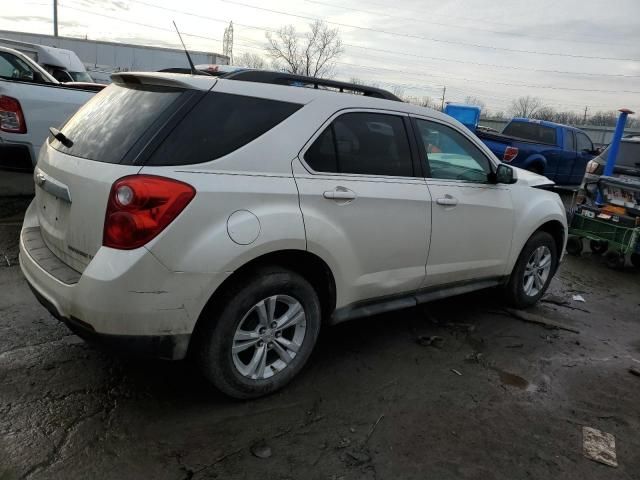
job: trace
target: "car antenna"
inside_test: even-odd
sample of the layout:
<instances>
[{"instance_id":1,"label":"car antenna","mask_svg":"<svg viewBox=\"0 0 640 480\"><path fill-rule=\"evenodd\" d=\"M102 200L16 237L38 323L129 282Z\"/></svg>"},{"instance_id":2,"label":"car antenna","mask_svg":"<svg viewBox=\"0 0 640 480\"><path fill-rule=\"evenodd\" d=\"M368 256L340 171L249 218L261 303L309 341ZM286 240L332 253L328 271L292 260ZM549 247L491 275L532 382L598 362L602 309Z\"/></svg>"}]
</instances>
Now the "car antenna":
<instances>
[{"instance_id":1,"label":"car antenna","mask_svg":"<svg viewBox=\"0 0 640 480\"><path fill-rule=\"evenodd\" d=\"M173 24L179 37L190 65L192 75L208 75L207 73L201 72L197 70L185 45L180 32L175 22L173 20Z\"/></svg>"}]
</instances>

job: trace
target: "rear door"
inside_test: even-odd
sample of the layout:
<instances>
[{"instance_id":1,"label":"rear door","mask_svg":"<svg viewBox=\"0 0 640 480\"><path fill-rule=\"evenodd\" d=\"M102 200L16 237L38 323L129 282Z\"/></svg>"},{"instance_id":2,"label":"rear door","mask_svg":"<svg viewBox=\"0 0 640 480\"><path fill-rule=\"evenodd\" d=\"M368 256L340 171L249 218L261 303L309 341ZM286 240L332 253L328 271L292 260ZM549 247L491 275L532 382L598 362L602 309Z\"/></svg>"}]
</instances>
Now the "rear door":
<instances>
[{"instance_id":1,"label":"rear door","mask_svg":"<svg viewBox=\"0 0 640 480\"><path fill-rule=\"evenodd\" d=\"M408 117L403 114L393 114L386 111L358 110L337 114L327 122L294 161L293 169L300 196L300 205L303 215L309 250L328 260L335 273L339 307L360 300L408 292L417 289L424 279L431 219L429 192L424 179L417 170L412 152L415 148L415 141L409 135Z\"/></svg>"},{"instance_id":2,"label":"rear door","mask_svg":"<svg viewBox=\"0 0 640 480\"><path fill-rule=\"evenodd\" d=\"M102 245L102 236L107 202L112 184L121 177L137 173L141 169L136 163L137 157L169 115L184 98L186 92L177 88L136 85L132 86L113 84L99 93L61 128L66 140L51 140L42 151L34 175L36 186L36 201L42 236L46 244L57 257L76 270L82 272Z\"/></svg>"}]
</instances>

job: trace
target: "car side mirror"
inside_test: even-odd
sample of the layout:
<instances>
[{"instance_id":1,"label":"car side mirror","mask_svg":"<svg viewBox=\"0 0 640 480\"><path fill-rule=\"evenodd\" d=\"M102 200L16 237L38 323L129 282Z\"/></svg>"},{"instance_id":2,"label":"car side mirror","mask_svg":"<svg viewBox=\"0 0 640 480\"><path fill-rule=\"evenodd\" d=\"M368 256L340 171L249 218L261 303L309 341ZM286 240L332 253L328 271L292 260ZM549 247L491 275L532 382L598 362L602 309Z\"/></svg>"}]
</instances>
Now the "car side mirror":
<instances>
[{"instance_id":1,"label":"car side mirror","mask_svg":"<svg viewBox=\"0 0 640 480\"><path fill-rule=\"evenodd\" d=\"M508 165L501 163L497 168L495 173L491 175L493 177L494 183L501 184L513 184L517 182L517 174L514 168Z\"/></svg>"}]
</instances>

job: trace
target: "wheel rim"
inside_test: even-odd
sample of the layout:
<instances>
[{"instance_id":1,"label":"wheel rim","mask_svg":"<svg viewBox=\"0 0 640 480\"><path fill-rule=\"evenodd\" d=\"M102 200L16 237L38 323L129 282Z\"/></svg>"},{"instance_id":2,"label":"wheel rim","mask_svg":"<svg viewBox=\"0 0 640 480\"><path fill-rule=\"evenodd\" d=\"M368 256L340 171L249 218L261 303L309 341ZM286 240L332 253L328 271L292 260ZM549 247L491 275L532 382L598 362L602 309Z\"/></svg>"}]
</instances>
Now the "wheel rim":
<instances>
[{"instance_id":1,"label":"wheel rim","mask_svg":"<svg viewBox=\"0 0 640 480\"><path fill-rule=\"evenodd\" d=\"M541 246L533 251L526 265L523 281L523 286L525 294L529 296L536 296L541 292L545 285L550 274L552 263L552 255L550 249L546 246Z\"/></svg>"},{"instance_id":2,"label":"wheel rim","mask_svg":"<svg viewBox=\"0 0 640 480\"><path fill-rule=\"evenodd\" d=\"M232 349L233 363L237 370L242 376L255 380L267 379L284 370L292 361L300 351L306 335L306 317L304 309L300 303L292 297L285 295L275 295L264 299L254 305L244 316L237 326L233 340Z\"/></svg>"}]
</instances>

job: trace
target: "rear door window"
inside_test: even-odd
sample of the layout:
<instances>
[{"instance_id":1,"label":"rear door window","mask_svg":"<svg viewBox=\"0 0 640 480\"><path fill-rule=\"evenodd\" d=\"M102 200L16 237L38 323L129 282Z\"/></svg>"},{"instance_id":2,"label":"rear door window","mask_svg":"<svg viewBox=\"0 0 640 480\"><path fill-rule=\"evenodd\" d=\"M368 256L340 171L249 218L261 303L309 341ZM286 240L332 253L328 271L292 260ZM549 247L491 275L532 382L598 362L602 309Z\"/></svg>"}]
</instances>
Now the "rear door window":
<instances>
[{"instance_id":1,"label":"rear door window","mask_svg":"<svg viewBox=\"0 0 640 480\"><path fill-rule=\"evenodd\" d=\"M276 126L303 106L299 104L232 94L210 92L195 106L165 139L148 161L147 165L184 165L201 163L219 158L232 152L254 140Z\"/></svg>"},{"instance_id":2,"label":"rear door window","mask_svg":"<svg viewBox=\"0 0 640 480\"><path fill-rule=\"evenodd\" d=\"M341 115L319 136L305 154L305 160L311 168L318 172L409 177L414 175L413 165L407 132L402 117L394 115L364 112L355 112Z\"/></svg>"},{"instance_id":3,"label":"rear door window","mask_svg":"<svg viewBox=\"0 0 640 480\"><path fill-rule=\"evenodd\" d=\"M78 157L108 163L121 163L127 153L142 136L180 97L184 90L164 87L140 86L125 86L111 84L87 102L60 130L73 144L68 147L53 138L51 142L52 147L62 152Z\"/></svg>"},{"instance_id":4,"label":"rear door window","mask_svg":"<svg viewBox=\"0 0 640 480\"><path fill-rule=\"evenodd\" d=\"M541 125L537 123L521 122L510 122L504 129L503 134L538 143L550 144L555 145L557 142L556 129L552 127Z\"/></svg>"},{"instance_id":5,"label":"rear door window","mask_svg":"<svg viewBox=\"0 0 640 480\"><path fill-rule=\"evenodd\" d=\"M575 135L573 131L571 130L565 130L564 133L564 150L567 151L575 152L576 151L575 140Z\"/></svg>"}]
</instances>

